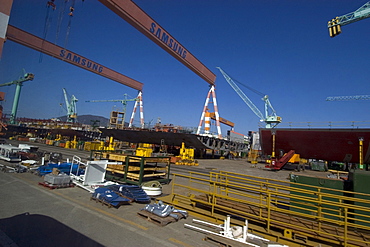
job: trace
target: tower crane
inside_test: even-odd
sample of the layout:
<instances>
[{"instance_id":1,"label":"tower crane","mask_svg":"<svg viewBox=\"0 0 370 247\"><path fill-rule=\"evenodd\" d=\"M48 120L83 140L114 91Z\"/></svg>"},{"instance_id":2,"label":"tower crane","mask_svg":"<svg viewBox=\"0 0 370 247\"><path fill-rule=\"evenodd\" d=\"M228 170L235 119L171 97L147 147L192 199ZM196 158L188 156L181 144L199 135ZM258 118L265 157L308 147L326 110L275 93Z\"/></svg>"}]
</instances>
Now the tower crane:
<instances>
[{"instance_id":1,"label":"tower crane","mask_svg":"<svg viewBox=\"0 0 370 247\"><path fill-rule=\"evenodd\" d=\"M124 127L125 121L126 110L127 106L127 102L131 101L135 101L134 109L133 110L129 124L128 128L132 128L133 124L133 121L137 106L138 101L140 105L140 108L141 128L144 128L143 106L142 101L142 93L140 90L139 93L137 97L132 99L127 99L127 94L124 94L124 99L118 100L90 100L85 102L121 102L123 105L123 111L122 113L116 112L112 112L111 114L111 118L110 123L111 121L112 126L120 127ZM118 121L118 115L120 116Z\"/></svg>"},{"instance_id":2,"label":"tower crane","mask_svg":"<svg viewBox=\"0 0 370 247\"><path fill-rule=\"evenodd\" d=\"M341 26L343 26L370 17L370 1L369 1L355 11L352 12L335 18L330 21L328 21L328 28L330 37L335 37L335 36L340 34L341 32Z\"/></svg>"},{"instance_id":3,"label":"tower crane","mask_svg":"<svg viewBox=\"0 0 370 247\"><path fill-rule=\"evenodd\" d=\"M132 101L136 101L140 100L138 98L128 99L127 98L128 95L126 94L124 94L124 99L118 100L120 99L116 100L89 100L85 102L118 102L122 103L123 107L123 112L126 113L127 103L127 102Z\"/></svg>"},{"instance_id":4,"label":"tower crane","mask_svg":"<svg viewBox=\"0 0 370 247\"><path fill-rule=\"evenodd\" d=\"M77 121L77 109L76 102L79 100L73 95L72 94L70 101L68 99L67 93L65 88L63 88L63 92L65 100L67 113L67 122L76 123Z\"/></svg>"},{"instance_id":5,"label":"tower crane","mask_svg":"<svg viewBox=\"0 0 370 247\"><path fill-rule=\"evenodd\" d=\"M260 119L261 122L265 122L266 124L266 128L273 128L278 125L282 121L281 117L277 116L276 113L269 100L268 95L264 95L262 99L264 101L265 105L265 115L264 117L262 113L244 93L236 84L230 76L219 67L217 67L220 71L226 80L229 84L234 90L242 99L249 107Z\"/></svg>"},{"instance_id":6,"label":"tower crane","mask_svg":"<svg viewBox=\"0 0 370 247\"><path fill-rule=\"evenodd\" d=\"M0 83L0 87L5 86L9 86L15 84L16 86L16 88L13 103L11 114L9 122L11 124L15 124L16 117L19 101L21 89L22 85L23 87L23 82L33 80L34 78L34 74L30 73L23 73L23 76L18 79L7 83L1 84Z\"/></svg>"},{"instance_id":7,"label":"tower crane","mask_svg":"<svg viewBox=\"0 0 370 247\"><path fill-rule=\"evenodd\" d=\"M326 98L326 101L339 101L356 100L370 100L370 95L356 95L352 96L331 96Z\"/></svg>"}]
</instances>

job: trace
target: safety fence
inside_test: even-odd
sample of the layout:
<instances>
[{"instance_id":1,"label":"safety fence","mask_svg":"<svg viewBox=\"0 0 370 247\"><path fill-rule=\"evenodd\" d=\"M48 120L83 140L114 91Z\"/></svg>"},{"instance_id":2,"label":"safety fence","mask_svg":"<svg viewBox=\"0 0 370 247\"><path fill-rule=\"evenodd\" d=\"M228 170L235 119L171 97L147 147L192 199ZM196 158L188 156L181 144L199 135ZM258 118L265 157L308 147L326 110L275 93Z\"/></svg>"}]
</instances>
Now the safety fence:
<instances>
[{"instance_id":1,"label":"safety fence","mask_svg":"<svg viewBox=\"0 0 370 247\"><path fill-rule=\"evenodd\" d=\"M303 184L294 181L290 182L245 175L229 172L220 171L207 173L191 172L187 175L173 174L172 187L172 194L159 199L187 210L194 215L205 218L211 218L215 221L222 221L226 215L232 215L234 222L242 222L247 218L252 231L265 235L272 240L292 246L292 245L351 246L370 246L370 195L366 194Z\"/></svg>"}]
</instances>

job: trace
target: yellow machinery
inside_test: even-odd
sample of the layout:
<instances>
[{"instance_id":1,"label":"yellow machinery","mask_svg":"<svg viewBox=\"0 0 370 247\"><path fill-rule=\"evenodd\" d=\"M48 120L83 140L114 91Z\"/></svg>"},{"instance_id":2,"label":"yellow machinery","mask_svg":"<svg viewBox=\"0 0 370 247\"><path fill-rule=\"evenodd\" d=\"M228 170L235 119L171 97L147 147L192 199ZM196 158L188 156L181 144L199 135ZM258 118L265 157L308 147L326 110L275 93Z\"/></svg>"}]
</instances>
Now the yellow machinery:
<instances>
[{"instance_id":1,"label":"yellow machinery","mask_svg":"<svg viewBox=\"0 0 370 247\"><path fill-rule=\"evenodd\" d=\"M180 150L180 155L175 157L177 157L181 159L174 164L179 165L185 165L194 166L198 166L198 162L195 160L194 159L194 149L192 148L185 148L185 144L186 143L182 142L182 146Z\"/></svg>"},{"instance_id":2,"label":"yellow machinery","mask_svg":"<svg viewBox=\"0 0 370 247\"><path fill-rule=\"evenodd\" d=\"M136 150L136 156L147 157L151 157L152 151L153 151L152 148L151 144L144 143L140 143L142 144L139 144L139 146Z\"/></svg>"},{"instance_id":3,"label":"yellow machinery","mask_svg":"<svg viewBox=\"0 0 370 247\"><path fill-rule=\"evenodd\" d=\"M247 158L248 162L249 162L253 164L257 164L258 163L257 160L259 152L259 150L253 150L253 149L249 151L248 154L248 160Z\"/></svg>"},{"instance_id":4,"label":"yellow machinery","mask_svg":"<svg viewBox=\"0 0 370 247\"><path fill-rule=\"evenodd\" d=\"M67 141L65 145L65 148L76 149L77 147L77 138L75 135L74 138L72 141Z\"/></svg>"}]
</instances>

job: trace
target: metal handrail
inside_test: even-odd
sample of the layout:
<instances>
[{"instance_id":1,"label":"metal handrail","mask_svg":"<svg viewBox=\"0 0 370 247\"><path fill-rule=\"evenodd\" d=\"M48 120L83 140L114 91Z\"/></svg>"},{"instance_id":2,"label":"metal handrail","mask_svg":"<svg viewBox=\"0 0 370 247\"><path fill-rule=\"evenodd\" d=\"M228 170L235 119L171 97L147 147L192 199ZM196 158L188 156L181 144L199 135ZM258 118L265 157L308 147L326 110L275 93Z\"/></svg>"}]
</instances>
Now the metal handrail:
<instances>
[{"instance_id":1,"label":"metal handrail","mask_svg":"<svg viewBox=\"0 0 370 247\"><path fill-rule=\"evenodd\" d=\"M287 182L221 171L208 174L194 173L187 175L173 174L173 199L177 196L189 199L195 203L201 203L207 205L211 208L211 216L215 217L215 211L221 211L243 217L252 218L266 224L267 233L273 228L280 227L314 238L319 235L318 240L324 240L345 246L358 245L363 245L367 243L366 238L361 239L356 234L354 229L370 239L370 195L352 192L323 188L316 186L307 186L307 189L290 187L293 182ZM298 218L312 223L311 227L282 221L275 214ZM357 198L334 194L329 192L356 195L360 195L366 199ZM195 197L203 194L208 196L208 202ZM188 185L183 185L177 178L187 179ZM231 207L220 204L224 201L237 206ZM187 188L187 196L181 192L182 188ZM255 209L252 213L244 209L248 207ZM336 232L328 232L332 227L336 227ZM281 207L289 204L289 209ZM357 211L364 212L365 214L355 212ZM355 205L360 203L364 205Z\"/></svg>"}]
</instances>

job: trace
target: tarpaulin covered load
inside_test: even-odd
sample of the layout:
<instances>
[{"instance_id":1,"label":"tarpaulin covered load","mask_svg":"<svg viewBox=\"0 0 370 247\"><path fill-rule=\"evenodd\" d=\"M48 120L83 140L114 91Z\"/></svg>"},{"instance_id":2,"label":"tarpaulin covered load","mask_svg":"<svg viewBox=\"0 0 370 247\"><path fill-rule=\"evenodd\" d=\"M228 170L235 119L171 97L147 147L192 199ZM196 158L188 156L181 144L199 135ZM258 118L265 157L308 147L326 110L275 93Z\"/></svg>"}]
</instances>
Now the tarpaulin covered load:
<instances>
[{"instance_id":1,"label":"tarpaulin covered load","mask_svg":"<svg viewBox=\"0 0 370 247\"><path fill-rule=\"evenodd\" d=\"M44 176L44 181L50 184L57 185L69 184L71 180L70 176L66 174L62 173L55 175L57 174L53 174L49 173Z\"/></svg>"},{"instance_id":2,"label":"tarpaulin covered load","mask_svg":"<svg viewBox=\"0 0 370 247\"><path fill-rule=\"evenodd\" d=\"M140 203L147 203L151 201L151 199L141 187L137 185L112 185L108 187L108 188L114 191L122 196L127 198L133 201Z\"/></svg>"},{"instance_id":3,"label":"tarpaulin covered load","mask_svg":"<svg viewBox=\"0 0 370 247\"><path fill-rule=\"evenodd\" d=\"M49 164L41 166L37 169L38 174L41 176L43 176L53 171L53 168L57 168L58 169L60 173L64 173L69 175L71 171L71 166L72 168L72 173L75 175L80 175L84 174L84 169L81 168L80 169L78 164L66 163L57 164L55 163L49 163Z\"/></svg>"},{"instance_id":4,"label":"tarpaulin covered load","mask_svg":"<svg viewBox=\"0 0 370 247\"><path fill-rule=\"evenodd\" d=\"M131 201L129 199L122 197L117 194L112 190L108 188L102 187L95 189L94 193L92 194L92 198L97 199L112 206L117 207L118 207L123 204L127 204Z\"/></svg>"}]
</instances>

